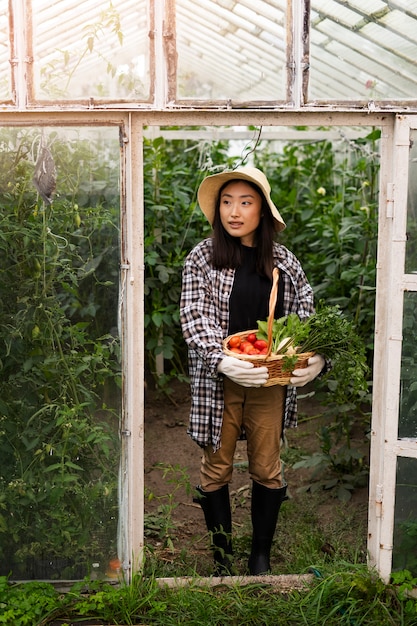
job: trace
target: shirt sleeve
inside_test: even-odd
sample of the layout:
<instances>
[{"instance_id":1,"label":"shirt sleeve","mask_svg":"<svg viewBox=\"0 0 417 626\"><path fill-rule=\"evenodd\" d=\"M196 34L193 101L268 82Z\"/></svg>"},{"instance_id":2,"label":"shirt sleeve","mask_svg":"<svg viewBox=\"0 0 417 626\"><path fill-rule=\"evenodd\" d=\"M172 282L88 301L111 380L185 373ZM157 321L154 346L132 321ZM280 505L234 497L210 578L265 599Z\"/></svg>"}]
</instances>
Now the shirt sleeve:
<instances>
[{"instance_id":1,"label":"shirt sleeve","mask_svg":"<svg viewBox=\"0 0 417 626\"><path fill-rule=\"evenodd\" d=\"M182 288L180 304L180 318L183 336L190 350L194 351L203 364L209 377L216 378L218 365L223 356L222 342L223 338L223 331L221 323L221 313L219 309L218 296L213 290L213 277L210 271L210 267L198 247L190 253L184 264L182 279Z\"/></svg>"}]
</instances>

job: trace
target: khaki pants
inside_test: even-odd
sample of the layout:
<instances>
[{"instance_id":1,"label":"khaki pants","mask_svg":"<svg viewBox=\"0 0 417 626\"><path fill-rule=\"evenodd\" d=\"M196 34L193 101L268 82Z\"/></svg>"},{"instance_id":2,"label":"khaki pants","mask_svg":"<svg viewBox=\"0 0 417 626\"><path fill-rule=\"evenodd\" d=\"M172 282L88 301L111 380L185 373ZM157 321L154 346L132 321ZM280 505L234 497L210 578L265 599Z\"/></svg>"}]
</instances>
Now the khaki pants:
<instances>
[{"instance_id":1,"label":"khaki pants","mask_svg":"<svg viewBox=\"0 0 417 626\"><path fill-rule=\"evenodd\" d=\"M236 444L240 437L243 426L246 434L250 478L270 489L282 488L283 484L281 472L280 447L286 388L279 385L260 388L247 388L239 385L225 378L224 383L225 407L221 435L221 448L214 453L211 444L204 449L200 473L200 483L203 491L214 491L229 483L232 478L234 456Z\"/></svg>"}]
</instances>

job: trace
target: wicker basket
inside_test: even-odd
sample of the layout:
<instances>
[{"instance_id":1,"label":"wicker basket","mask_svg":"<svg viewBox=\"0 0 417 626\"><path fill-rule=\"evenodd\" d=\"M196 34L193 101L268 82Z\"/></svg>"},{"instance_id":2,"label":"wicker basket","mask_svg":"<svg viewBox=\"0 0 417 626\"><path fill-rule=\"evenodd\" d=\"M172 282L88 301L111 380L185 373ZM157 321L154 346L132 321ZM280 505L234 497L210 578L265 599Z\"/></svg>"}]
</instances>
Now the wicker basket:
<instances>
[{"instance_id":1,"label":"wicker basket","mask_svg":"<svg viewBox=\"0 0 417 626\"><path fill-rule=\"evenodd\" d=\"M312 352L301 353L297 354L297 361L293 368L289 371L285 369L285 359L286 355L282 354L279 355L271 353L272 345L272 333L278 289L279 270L276 267L273 272L273 283L269 300L268 333L268 346L266 355L253 355L239 354L230 350L228 347L229 342L232 336L240 336L242 340L247 338L249 334L258 332L258 329L235 333L225 338L223 342L223 350L226 355L251 362L256 367L266 366L268 370L268 381L262 386L285 385L289 385L292 370L307 367L308 359L316 353Z\"/></svg>"}]
</instances>

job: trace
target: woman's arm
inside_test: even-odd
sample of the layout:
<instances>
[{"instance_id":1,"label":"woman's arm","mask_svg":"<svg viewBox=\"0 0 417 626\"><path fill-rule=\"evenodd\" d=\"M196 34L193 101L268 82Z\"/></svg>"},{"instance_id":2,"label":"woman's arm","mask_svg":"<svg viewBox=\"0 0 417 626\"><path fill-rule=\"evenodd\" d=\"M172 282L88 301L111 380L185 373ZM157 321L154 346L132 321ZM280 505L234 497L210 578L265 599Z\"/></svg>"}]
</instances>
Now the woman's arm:
<instances>
[{"instance_id":1,"label":"woman's arm","mask_svg":"<svg viewBox=\"0 0 417 626\"><path fill-rule=\"evenodd\" d=\"M221 324L222 315L219 309L219 296L215 292L213 278L210 266L198 247L190 253L185 262L182 277L182 290L180 304L180 318L183 336L190 349L194 350L202 361L210 376L216 377L218 364L224 356L222 350L223 332Z\"/></svg>"}]
</instances>

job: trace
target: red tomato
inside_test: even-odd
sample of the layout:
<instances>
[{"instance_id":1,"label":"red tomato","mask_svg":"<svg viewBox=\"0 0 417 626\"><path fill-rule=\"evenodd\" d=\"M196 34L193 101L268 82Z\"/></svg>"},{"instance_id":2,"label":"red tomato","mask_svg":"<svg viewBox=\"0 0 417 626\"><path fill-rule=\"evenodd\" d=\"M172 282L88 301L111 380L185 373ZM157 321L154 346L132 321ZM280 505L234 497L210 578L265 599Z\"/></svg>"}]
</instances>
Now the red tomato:
<instances>
[{"instance_id":1,"label":"red tomato","mask_svg":"<svg viewBox=\"0 0 417 626\"><path fill-rule=\"evenodd\" d=\"M262 339L255 340L254 347L261 351L266 348L267 348L267 343L266 341Z\"/></svg>"},{"instance_id":2,"label":"red tomato","mask_svg":"<svg viewBox=\"0 0 417 626\"><path fill-rule=\"evenodd\" d=\"M242 340L240 346L239 346L242 352L244 352L245 348L248 347L252 348L254 346L251 343L246 340Z\"/></svg>"},{"instance_id":3,"label":"red tomato","mask_svg":"<svg viewBox=\"0 0 417 626\"><path fill-rule=\"evenodd\" d=\"M229 348L237 348L239 347L241 343L241 339L240 336L236 335L231 337L228 344Z\"/></svg>"},{"instance_id":4,"label":"red tomato","mask_svg":"<svg viewBox=\"0 0 417 626\"><path fill-rule=\"evenodd\" d=\"M251 355L256 355L260 353L260 351L254 347L251 348L253 349L248 349L248 352L247 350L246 354Z\"/></svg>"},{"instance_id":5,"label":"red tomato","mask_svg":"<svg viewBox=\"0 0 417 626\"><path fill-rule=\"evenodd\" d=\"M247 342L246 342L244 346L244 347L241 348L243 353L246 354L253 354L254 347L251 343Z\"/></svg>"},{"instance_id":6,"label":"red tomato","mask_svg":"<svg viewBox=\"0 0 417 626\"><path fill-rule=\"evenodd\" d=\"M241 354L242 354L242 350L241 352L240 348L231 348L230 351L234 353Z\"/></svg>"},{"instance_id":7,"label":"red tomato","mask_svg":"<svg viewBox=\"0 0 417 626\"><path fill-rule=\"evenodd\" d=\"M252 344L254 344L256 340L256 335L255 333L251 333L247 336L246 340Z\"/></svg>"},{"instance_id":8,"label":"red tomato","mask_svg":"<svg viewBox=\"0 0 417 626\"><path fill-rule=\"evenodd\" d=\"M268 349L267 351L267 347L263 349L260 352L261 355L267 355Z\"/></svg>"}]
</instances>

